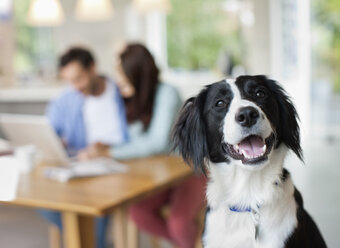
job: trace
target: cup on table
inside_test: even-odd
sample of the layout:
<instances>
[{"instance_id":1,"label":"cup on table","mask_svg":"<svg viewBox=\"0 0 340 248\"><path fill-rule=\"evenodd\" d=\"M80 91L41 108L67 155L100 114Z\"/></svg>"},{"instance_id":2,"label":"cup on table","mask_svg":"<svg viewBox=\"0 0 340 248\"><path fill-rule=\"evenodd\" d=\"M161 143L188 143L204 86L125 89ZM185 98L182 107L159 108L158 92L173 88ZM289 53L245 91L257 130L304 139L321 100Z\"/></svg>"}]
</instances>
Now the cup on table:
<instances>
[{"instance_id":1,"label":"cup on table","mask_svg":"<svg viewBox=\"0 0 340 248\"><path fill-rule=\"evenodd\" d=\"M21 146L16 148L14 152L14 156L16 159L19 167L19 171L23 173L27 173L31 171L33 168L35 164L35 158L36 150L34 146L32 145L27 145L25 146Z\"/></svg>"}]
</instances>

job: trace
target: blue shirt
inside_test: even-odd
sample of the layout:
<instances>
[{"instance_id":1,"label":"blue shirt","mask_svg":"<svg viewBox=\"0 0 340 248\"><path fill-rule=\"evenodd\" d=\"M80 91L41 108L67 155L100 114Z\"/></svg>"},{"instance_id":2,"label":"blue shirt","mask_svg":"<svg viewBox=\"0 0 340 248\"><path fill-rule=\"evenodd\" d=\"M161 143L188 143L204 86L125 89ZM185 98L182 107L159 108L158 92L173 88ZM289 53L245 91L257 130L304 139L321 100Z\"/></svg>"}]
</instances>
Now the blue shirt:
<instances>
[{"instance_id":1,"label":"blue shirt","mask_svg":"<svg viewBox=\"0 0 340 248\"><path fill-rule=\"evenodd\" d=\"M88 146L88 143L86 139L86 130L83 111L85 101L85 97L83 94L71 87L69 87L63 91L59 97L58 97L49 104L47 110L47 116L52 126L58 135L66 144L69 155L75 155L77 151ZM122 130L124 141L128 141L128 135L126 118L124 104L122 98L116 85L114 85L115 93L115 97L114 101L118 106L119 112L116 120L120 122ZM113 82L109 81L107 82L114 84Z\"/></svg>"}]
</instances>

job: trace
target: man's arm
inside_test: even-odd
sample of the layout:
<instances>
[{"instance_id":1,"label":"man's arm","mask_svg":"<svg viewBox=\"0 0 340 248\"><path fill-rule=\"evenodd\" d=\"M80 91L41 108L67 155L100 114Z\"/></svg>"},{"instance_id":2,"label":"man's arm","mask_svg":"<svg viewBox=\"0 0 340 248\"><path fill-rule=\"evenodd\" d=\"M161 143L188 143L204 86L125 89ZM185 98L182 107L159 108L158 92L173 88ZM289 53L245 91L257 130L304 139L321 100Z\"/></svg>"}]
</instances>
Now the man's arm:
<instances>
[{"instance_id":1,"label":"man's arm","mask_svg":"<svg viewBox=\"0 0 340 248\"><path fill-rule=\"evenodd\" d=\"M62 122L62 107L58 101L56 99L48 104L46 112L46 115L51 125L59 137L62 137L63 133Z\"/></svg>"}]
</instances>

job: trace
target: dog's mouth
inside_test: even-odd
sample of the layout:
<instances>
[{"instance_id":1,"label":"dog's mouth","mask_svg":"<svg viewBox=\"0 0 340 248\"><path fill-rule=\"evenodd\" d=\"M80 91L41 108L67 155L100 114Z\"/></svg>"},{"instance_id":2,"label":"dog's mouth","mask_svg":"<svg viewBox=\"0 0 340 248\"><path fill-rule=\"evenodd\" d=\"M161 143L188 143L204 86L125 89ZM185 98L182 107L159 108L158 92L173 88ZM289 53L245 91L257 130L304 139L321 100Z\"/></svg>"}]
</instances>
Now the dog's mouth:
<instances>
[{"instance_id":1,"label":"dog's mouth","mask_svg":"<svg viewBox=\"0 0 340 248\"><path fill-rule=\"evenodd\" d=\"M232 158L237 160L241 160L243 164L248 164L250 165L257 164L266 160L267 160L268 156L272 149L274 144L275 138L273 132L268 138L264 139L258 135L250 135L245 138L239 143L234 145L228 144L229 143L224 144L224 149Z\"/></svg>"}]
</instances>

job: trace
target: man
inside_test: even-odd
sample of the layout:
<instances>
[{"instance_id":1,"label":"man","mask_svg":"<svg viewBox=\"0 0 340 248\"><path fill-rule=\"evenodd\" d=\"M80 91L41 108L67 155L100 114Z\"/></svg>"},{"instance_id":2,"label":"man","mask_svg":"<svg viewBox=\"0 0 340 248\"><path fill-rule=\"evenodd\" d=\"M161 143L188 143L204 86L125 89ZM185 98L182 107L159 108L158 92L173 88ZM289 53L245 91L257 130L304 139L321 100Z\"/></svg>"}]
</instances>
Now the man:
<instances>
[{"instance_id":1,"label":"man","mask_svg":"<svg viewBox=\"0 0 340 248\"><path fill-rule=\"evenodd\" d=\"M63 141L67 149L70 156L77 156L82 158L83 151L96 144L109 145L115 145L120 144L127 140L127 127L123 101L116 86L109 80L97 74L95 61L91 53L85 49L77 47L71 49L61 56L59 64L59 70L61 79L69 82L71 87L67 89L56 99L50 104L47 111L47 115L58 135Z\"/></svg>"},{"instance_id":2,"label":"man","mask_svg":"<svg viewBox=\"0 0 340 248\"><path fill-rule=\"evenodd\" d=\"M88 50L78 47L74 47L61 56L59 63L59 71L61 79L69 82L69 87L62 92L61 95L51 102L47 109L47 115L53 127L58 135L62 140L70 156L76 156L80 159L89 159L92 147L103 147L121 144L127 140L127 127L123 101L115 84L107 78L98 75L94 58ZM108 218L97 218L97 248L105 247L105 235ZM62 228L61 217L59 212L40 210L39 212L49 221L57 225L60 229Z\"/></svg>"}]
</instances>

